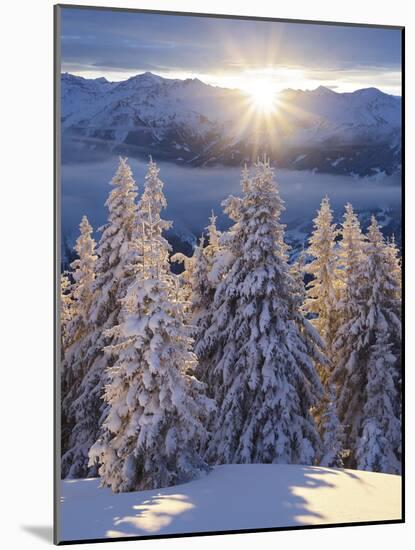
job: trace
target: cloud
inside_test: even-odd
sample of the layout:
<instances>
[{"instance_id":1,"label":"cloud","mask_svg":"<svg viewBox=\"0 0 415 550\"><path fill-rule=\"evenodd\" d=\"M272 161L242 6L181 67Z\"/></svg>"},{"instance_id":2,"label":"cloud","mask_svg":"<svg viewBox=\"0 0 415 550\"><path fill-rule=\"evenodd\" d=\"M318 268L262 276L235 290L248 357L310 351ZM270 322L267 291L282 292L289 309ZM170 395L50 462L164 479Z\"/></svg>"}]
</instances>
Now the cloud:
<instances>
[{"instance_id":1,"label":"cloud","mask_svg":"<svg viewBox=\"0 0 415 550\"><path fill-rule=\"evenodd\" d=\"M81 73L132 75L147 70L166 74L181 73L213 75L235 74L260 67L274 67L279 70L284 67L312 74L312 79L345 79L356 83L372 77L391 86L396 86L401 67L401 37L400 30L359 27L291 23L153 14L105 10L67 8L62 8L62 28L61 57L63 70Z\"/></svg>"}]
</instances>

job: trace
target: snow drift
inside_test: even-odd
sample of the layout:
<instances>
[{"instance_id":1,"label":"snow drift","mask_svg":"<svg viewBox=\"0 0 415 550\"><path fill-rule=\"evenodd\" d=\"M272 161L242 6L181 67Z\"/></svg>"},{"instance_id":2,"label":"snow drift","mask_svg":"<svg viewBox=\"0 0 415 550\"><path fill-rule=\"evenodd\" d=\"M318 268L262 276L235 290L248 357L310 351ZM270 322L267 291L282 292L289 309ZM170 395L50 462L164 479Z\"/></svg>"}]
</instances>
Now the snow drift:
<instances>
[{"instance_id":1,"label":"snow drift","mask_svg":"<svg viewBox=\"0 0 415 550\"><path fill-rule=\"evenodd\" d=\"M210 474L189 483L168 488L131 493L114 494L108 489L99 488L99 479L68 480L62 482L61 497L61 540L75 540L97 538L105 538L236 530L388 520L399 520L401 516L401 476L359 471L295 465L251 464L216 466Z\"/></svg>"}]
</instances>

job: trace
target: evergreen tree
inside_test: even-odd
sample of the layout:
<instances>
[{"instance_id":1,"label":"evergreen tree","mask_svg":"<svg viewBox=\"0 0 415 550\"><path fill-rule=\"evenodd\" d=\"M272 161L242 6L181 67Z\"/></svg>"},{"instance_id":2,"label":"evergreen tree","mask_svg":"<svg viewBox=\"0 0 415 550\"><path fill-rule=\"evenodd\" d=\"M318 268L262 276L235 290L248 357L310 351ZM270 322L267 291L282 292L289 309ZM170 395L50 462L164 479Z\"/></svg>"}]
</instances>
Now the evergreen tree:
<instances>
[{"instance_id":1,"label":"evergreen tree","mask_svg":"<svg viewBox=\"0 0 415 550\"><path fill-rule=\"evenodd\" d=\"M393 473L400 473L400 451L401 429L400 417L397 413L399 398L396 385L397 365L400 361L401 326L400 311L399 282L391 266L391 252L385 242L376 220L373 215L368 232L367 254L366 266L367 278L361 292L365 341L366 376L365 399L362 416L362 422L356 447L357 468ZM399 349L398 356L393 352Z\"/></svg>"},{"instance_id":2,"label":"evergreen tree","mask_svg":"<svg viewBox=\"0 0 415 550\"><path fill-rule=\"evenodd\" d=\"M144 193L140 203L141 220L143 224L142 238L143 276L131 285L123 302L123 318L121 323L110 332L117 337L117 343L106 348L106 352L115 358L115 363L109 370L109 381L105 393L105 400L110 410L104 424L104 433L90 451L91 465L97 460L101 463L99 470L103 485L111 487L114 492L122 492L158 488L189 481L208 469L197 449L207 434L201 420L212 406L203 393L203 386L188 372L194 370L197 360L191 350L192 340L184 323L183 303L174 300L168 260L169 245L161 233L171 225L163 220L160 214L166 203L156 164L150 161Z\"/></svg>"},{"instance_id":3,"label":"evergreen tree","mask_svg":"<svg viewBox=\"0 0 415 550\"><path fill-rule=\"evenodd\" d=\"M204 337L205 330L209 325L213 309L213 301L216 288L225 275L229 264L229 255L226 247L221 244L223 236L216 226L216 217L212 211L208 226L206 227L207 239L203 233L194 251L193 256L189 258L183 254L177 253L172 257L172 261L182 262L186 268L180 277L182 284L182 299L187 302L188 306L186 310L188 322L192 327L192 335L195 340L194 351L199 358L205 358ZM199 361L196 374L199 379L207 384L209 392L210 382L209 377L210 371L208 361Z\"/></svg>"},{"instance_id":4,"label":"evergreen tree","mask_svg":"<svg viewBox=\"0 0 415 550\"><path fill-rule=\"evenodd\" d=\"M345 207L345 211L340 233L342 239L339 241L338 260L339 274L342 282L339 306L339 310L340 322L347 320L348 315L353 315L359 291L364 275L363 262L365 258L365 238L362 233L359 220L357 215L354 211L352 206L349 202Z\"/></svg>"},{"instance_id":5,"label":"evergreen tree","mask_svg":"<svg viewBox=\"0 0 415 550\"><path fill-rule=\"evenodd\" d=\"M201 239L194 249L193 255L189 257L179 251L170 257L171 262L182 264L184 268L182 272L175 277L175 292L176 300L181 301L184 303L186 313L191 317L191 303L190 301L192 293L192 286L191 282L194 266L199 262L204 261L200 251L204 245L204 238L202 234Z\"/></svg>"},{"instance_id":6,"label":"evergreen tree","mask_svg":"<svg viewBox=\"0 0 415 550\"><path fill-rule=\"evenodd\" d=\"M127 159L120 158L117 170L111 182L113 188L105 204L109 210L108 223L101 229L102 233L98 248L99 258L96 263L96 277L94 285L94 297L88 315L91 331L87 351L77 354L78 361L82 363L83 378L71 403L71 416L75 419L70 438L68 448L62 460L62 473L64 477L84 477L97 475L97 464L88 466L88 453L91 446L97 439L105 413L105 404L103 400L104 387L107 382L107 370L113 365L113 356L104 353L103 348L115 343L116 336L108 331L120 323L121 301L125 296L127 289L136 276L137 248L137 225L136 186Z\"/></svg>"},{"instance_id":7,"label":"evergreen tree","mask_svg":"<svg viewBox=\"0 0 415 550\"><path fill-rule=\"evenodd\" d=\"M395 412L396 404L398 397L394 378L396 358L391 351L392 346L386 331L378 330L376 336L376 341L370 348L367 369L366 402L363 409L361 433L356 445L356 463L358 469L395 474L400 474L401 470L400 457L401 435L401 423Z\"/></svg>"},{"instance_id":8,"label":"evergreen tree","mask_svg":"<svg viewBox=\"0 0 415 550\"><path fill-rule=\"evenodd\" d=\"M69 325L73 314L74 300L72 290L72 284L70 280L68 272L63 272L61 276L60 311L61 352L61 359L63 359L65 351L70 344L70 340Z\"/></svg>"},{"instance_id":9,"label":"evergreen tree","mask_svg":"<svg viewBox=\"0 0 415 550\"><path fill-rule=\"evenodd\" d=\"M394 287L397 299L400 301L401 300L402 280L402 272L401 259L399 255L399 250L395 240L394 234L392 237L386 240L386 256L389 267L389 270L394 281Z\"/></svg>"},{"instance_id":10,"label":"evergreen tree","mask_svg":"<svg viewBox=\"0 0 415 550\"><path fill-rule=\"evenodd\" d=\"M211 308L216 287L225 275L227 268L227 256L225 248L221 244L221 233L216 226L216 222L217 218L213 211L209 220L209 224L206 228L206 239L203 233L198 244L195 248L192 258L188 258L181 254L177 254L172 258L176 261L184 262L185 266L185 276L189 290L188 293L188 299L191 304L191 309L190 313L192 320L192 324L195 325L195 337L197 342L199 333L203 332L205 321L205 315L209 314Z\"/></svg>"},{"instance_id":11,"label":"evergreen tree","mask_svg":"<svg viewBox=\"0 0 415 550\"><path fill-rule=\"evenodd\" d=\"M89 329L89 311L94 298L94 285L96 273L95 269L97 258L95 251L96 242L92 237L93 229L86 216L83 216L80 225L80 235L76 242L75 249L78 256L71 265L73 271L72 276L74 280L73 293L73 297L76 303L76 315L72 318L71 329L75 341Z\"/></svg>"},{"instance_id":12,"label":"evergreen tree","mask_svg":"<svg viewBox=\"0 0 415 550\"><path fill-rule=\"evenodd\" d=\"M333 221L333 215L327 195L322 201L320 208L314 221L314 230L309 240L308 255L312 257L312 261L304 267L313 278L309 284L306 292L307 298L304 305L304 310L315 317L311 321L324 341L325 347L325 354L328 360L326 365L316 365L325 390L325 394L321 402L314 412L323 441L323 454L320 463L325 466L342 466L342 451L343 433L336 412L335 392L330 382L330 377L333 366L334 354L333 346L334 340L339 324L339 316L338 307L341 283L339 269L337 265L336 240L339 233Z\"/></svg>"},{"instance_id":13,"label":"evergreen tree","mask_svg":"<svg viewBox=\"0 0 415 550\"><path fill-rule=\"evenodd\" d=\"M206 383L209 391L211 384L211 372L210 365L202 359L205 357L204 340L205 331L210 325L214 309L214 296L218 286L225 276L229 266L229 255L225 246L221 243L222 235L216 228L216 217L212 211L207 228L207 246L200 245L196 250L194 263L190 279L192 292L190 298L192 306L191 311L192 315L193 335L195 339L195 352L201 359L198 365L197 375L200 380Z\"/></svg>"},{"instance_id":14,"label":"evergreen tree","mask_svg":"<svg viewBox=\"0 0 415 550\"><path fill-rule=\"evenodd\" d=\"M360 310L358 293L363 284L365 278L364 267L364 237L361 231L359 220L353 209L352 205L348 203L345 208L339 245L339 266L342 284L340 299L338 306L338 323L332 347L333 353L332 361L334 367L330 381L336 389L336 405L338 418L344 430L344 442L346 454L352 452L355 446L356 435L360 425L362 408L364 403L365 371L359 359L359 342L361 335L355 329L355 323L359 320ZM353 462L350 456L348 466Z\"/></svg>"},{"instance_id":15,"label":"evergreen tree","mask_svg":"<svg viewBox=\"0 0 415 550\"><path fill-rule=\"evenodd\" d=\"M338 323L339 281L339 270L337 264L337 255L335 249L338 232L333 221L333 215L327 195L322 201L317 216L314 220L314 230L310 238L307 253L312 257L312 261L306 265L306 270L313 278L307 288L307 297L304 308L306 312L316 315L312 322L318 331L325 344L325 353L329 360L333 360L333 340Z\"/></svg>"},{"instance_id":16,"label":"evergreen tree","mask_svg":"<svg viewBox=\"0 0 415 550\"><path fill-rule=\"evenodd\" d=\"M209 234L212 229L213 242L209 252L204 255L204 245L195 250L195 260L191 278L192 293L191 298L195 341L194 350L198 358L198 368L197 375L206 384L209 397L217 398L214 387L214 357L217 351L216 346L216 335L213 329L207 330L212 324L212 320L215 309L215 295L220 282L225 279L235 259L232 250L232 242L235 234L238 230L242 201L240 197L229 196L226 200L226 214L235 223L229 230L218 235L216 228L216 218L211 220ZM242 170L241 187L243 191L248 190L250 178L246 164Z\"/></svg>"},{"instance_id":17,"label":"evergreen tree","mask_svg":"<svg viewBox=\"0 0 415 550\"><path fill-rule=\"evenodd\" d=\"M61 351L60 355L61 367L60 373L61 381L61 392L60 396L61 410L61 450L65 451L67 446L71 428L67 415L67 411L61 406L66 396L68 381L71 379L70 374L67 370L69 366L65 360L65 355L71 344L71 334L69 328L74 311L74 302L72 284L68 272L63 272L61 276L60 311L60 331Z\"/></svg>"},{"instance_id":18,"label":"evergreen tree","mask_svg":"<svg viewBox=\"0 0 415 550\"><path fill-rule=\"evenodd\" d=\"M232 260L232 256L227 247L227 234L222 233L217 229L216 222L217 218L212 210L211 216L209 219L210 224L206 227L207 233L207 245L203 249L203 253L206 260L206 277L207 279L206 286L209 302L213 302L214 293L217 287L226 275L229 269L230 264Z\"/></svg>"},{"instance_id":19,"label":"evergreen tree","mask_svg":"<svg viewBox=\"0 0 415 550\"><path fill-rule=\"evenodd\" d=\"M147 173L145 177L145 184L144 191L139 204L139 218L142 226L143 240L143 264L144 274L148 271L145 263L147 256L144 249L146 245L150 247L150 258L157 258L156 270L158 269L173 287L174 285L173 280L168 268L169 266L169 253L171 249L170 245L164 237L162 233L171 227L172 223L161 218L161 210L167 208L167 203L163 191L163 183L159 176L159 169L156 163L150 158ZM151 271L154 266L150 266Z\"/></svg>"},{"instance_id":20,"label":"evergreen tree","mask_svg":"<svg viewBox=\"0 0 415 550\"><path fill-rule=\"evenodd\" d=\"M384 468L389 464L387 471L396 471L399 451L399 419L396 413L396 404L398 400L395 383L397 357L392 352L392 342L401 339L400 303L397 297L396 279L388 264L389 251L374 216L369 228L367 242L363 243L356 216L349 207L345 217L346 233L344 268L346 279L345 296L349 296L349 302L342 308L346 313L344 324L340 327L336 341L338 360L332 377L338 388L338 412L340 420L346 428L347 444L351 454L348 460L348 466ZM386 448L383 440L375 444L375 440L381 434L388 434L390 448ZM390 459L393 451L396 460Z\"/></svg>"},{"instance_id":21,"label":"evergreen tree","mask_svg":"<svg viewBox=\"0 0 415 550\"><path fill-rule=\"evenodd\" d=\"M393 294L396 300L396 315L402 320L402 271L401 260L398 247L397 246L393 235L391 238L387 240L386 253L386 259L387 269L390 275L393 286ZM402 343L401 332L399 331L391 342L392 346L392 352L397 358L396 364L397 374L395 378L398 397L396 412L400 418L402 410L401 412L402 405L401 401L402 397Z\"/></svg>"},{"instance_id":22,"label":"evergreen tree","mask_svg":"<svg viewBox=\"0 0 415 550\"><path fill-rule=\"evenodd\" d=\"M344 431L337 414L336 405L336 395L334 386L331 384L326 384L324 390L324 397L318 408L317 414L315 414L322 440L322 454L319 460L320 466L333 467L343 467L344 445Z\"/></svg>"},{"instance_id":23,"label":"evergreen tree","mask_svg":"<svg viewBox=\"0 0 415 550\"><path fill-rule=\"evenodd\" d=\"M102 233L98 248L99 260L97 266L97 277L95 287L97 291L97 296L92 313L92 320L98 327L110 328L116 325L121 306L119 301L125 296L126 290L133 279L135 274L132 265L137 253L136 242L139 226L136 201L137 189L131 170L126 159L120 157L117 171L110 183L113 187L105 204L109 212L107 224L101 229Z\"/></svg>"},{"instance_id":24,"label":"evergreen tree","mask_svg":"<svg viewBox=\"0 0 415 550\"><path fill-rule=\"evenodd\" d=\"M241 199L230 198L225 203L225 209L236 221L227 236L227 243L233 259L229 272L215 291L212 320L205 332L205 339L211 351L212 390L219 406L214 433L206 456L218 463L313 463L320 445L320 438L309 410L318 403L322 393L322 388L312 360L325 362L319 349L321 342L316 331L300 312L298 296L293 296L292 291L296 285L290 274L284 240L284 228L279 221L283 207L269 162L265 161L256 163L254 176L250 181L244 173L242 180L244 193Z\"/></svg>"},{"instance_id":25,"label":"evergreen tree","mask_svg":"<svg viewBox=\"0 0 415 550\"><path fill-rule=\"evenodd\" d=\"M86 360L90 353L93 340L93 329L89 320L90 312L94 297L94 284L96 273L95 269L97 257L95 253L95 242L92 236L93 229L84 215L80 224L80 235L76 242L75 248L78 258L72 262L71 266L73 270L72 275L74 282L71 286L71 314L65 325L66 343L62 360L61 379L61 426L62 440L61 445L62 455L62 477L69 475L72 465L72 453L67 451L73 446L72 432L77 421L76 412L76 405L79 389L85 374Z\"/></svg>"}]
</instances>

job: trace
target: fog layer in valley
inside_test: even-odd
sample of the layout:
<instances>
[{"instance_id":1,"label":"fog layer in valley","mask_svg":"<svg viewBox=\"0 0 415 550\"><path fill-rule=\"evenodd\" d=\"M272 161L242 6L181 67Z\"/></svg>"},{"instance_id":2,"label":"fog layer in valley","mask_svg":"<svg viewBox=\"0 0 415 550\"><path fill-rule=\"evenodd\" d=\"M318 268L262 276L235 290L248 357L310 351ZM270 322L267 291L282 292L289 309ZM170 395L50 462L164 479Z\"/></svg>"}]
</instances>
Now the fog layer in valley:
<instances>
[{"instance_id":1,"label":"fog layer in valley","mask_svg":"<svg viewBox=\"0 0 415 550\"><path fill-rule=\"evenodd\" d=\"M368 210L375 211L379 208L389 208L399 213L401 197L400 179L397 175L375 179L297 171L281 170L276 169L276 173L281 195L285 202L286 210L283 214L283 222L290 224L299 221L311 221L324 195L328 195L336 214L340 214L346 202L351 202L357 210ZM212 208L218 216L218 224L220 228L226 228L230 222L220 206L222 200L230 194L240 194L240 169L228 167L195 168L168 163L159 162L160 176L165 184L164 189L168 203L164 217L173 221L177 231L188 232L199 235L208 222L208 218ZM117 167L117 156L98 163L78 163L62 164L62 232L69 243L73 243L77 235L78 225L82 215L86 214L95 230L106 222L107 211L104 204L111 187L109 183ZM130 163L141 194L146 170L146 161L130 158Z\"/></svg>"}]
</instances>

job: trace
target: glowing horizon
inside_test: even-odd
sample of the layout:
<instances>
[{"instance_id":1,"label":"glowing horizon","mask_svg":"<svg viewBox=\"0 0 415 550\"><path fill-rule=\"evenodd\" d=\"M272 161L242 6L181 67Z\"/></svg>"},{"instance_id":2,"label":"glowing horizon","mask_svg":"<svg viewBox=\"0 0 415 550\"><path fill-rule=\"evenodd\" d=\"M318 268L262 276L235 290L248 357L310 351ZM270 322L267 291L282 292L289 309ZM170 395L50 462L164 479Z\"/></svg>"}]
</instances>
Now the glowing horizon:
<instances>
[{"instance_id":1,"label":"glowing horizon","mask_svg":"<svg viewBox=\"0 0 415 550\"><path fill-rule=\"evenodd\" d=\"M266 82L276 93L287 88L307 90L323 86L339 92L351 92L362 88L375 87L386 93L401 95L401 34L399 30L382 28L266 21L168 15L148 13L76 9L68 6L62 9L61 54L61 70L89 78L105 77L111 81L120 81L148 71L166 78L197 78L207 84L246 91L252 88L259 81Z\"/></svg>"},{"instance_id":2,"label":"glowing horizon","mask_svg":"<svg viewBox=\"0 0 415 550\"><path fill-rule=\"evenodd\" d=\"M258 87L258 81L272 88L276 95L287 89L300 90L314 90L321 86L325 87L339 93L352 92L361 89L374 87L387 94L401 96L401 84L377 85L369 78L361 78L358 82L348 81L342 82L332 79L320 79L308 78L298 69L289 70L284 68L280 74L274 70L274 75L270 77L268 70L243 71L239 73L230 75L211 75L192 72L178 71L171 72L138 70L125 72L121 71L103 71L86 68L81 70L70 70L62 66L62 73L66 72L78 76L89 79L105 78L110 82L121 82L147 72L163 78L184 80L189 79L197 79L208 85L229 89L236 89L249 94L251 89ZM400 74L390 74L389 79L400 78ZM285 78L280 77L285 73Z\"/></svg>"}]
</instances>

